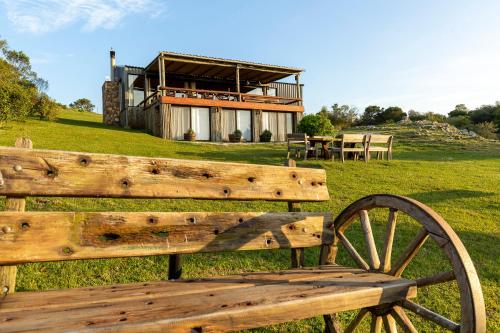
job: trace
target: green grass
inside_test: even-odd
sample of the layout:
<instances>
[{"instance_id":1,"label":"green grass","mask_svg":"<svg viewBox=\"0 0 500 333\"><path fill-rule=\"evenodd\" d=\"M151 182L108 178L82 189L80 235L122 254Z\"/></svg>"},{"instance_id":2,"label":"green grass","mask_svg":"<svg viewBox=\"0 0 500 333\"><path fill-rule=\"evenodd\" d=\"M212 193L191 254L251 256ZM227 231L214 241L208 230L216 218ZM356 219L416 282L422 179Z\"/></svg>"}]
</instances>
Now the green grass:
<instances>
[{"instance_id":1,"label":"green grass","mask_svg":"<svg viewBox=\"0 0 500 333\"><path fill-rule=\"evenodd\" d=\"M392 193L410 196L431 206L449 222L469 251L480 277L486 302L489 332L500 331L499 303L500 256L499 235L500 209L500 143L470 139L449 141L442 135L418 136L413 128L392 126L383 129L396 135L394 160L390 162L373 160L369 163L348 161L344 163L316 160L298 162L299 166L324 168L327 172L331 200L323 203L305 203L303 209L309 211L331 211L337 214L351 202L365 195L377 193ZM165 141L142 132L103 126L99 115L66 111L57 122L31 120L21 123L9 123L0 129L0 145L12 146L16 137L24 136L32 138L35 148L40 148L133 155L257 163L282 165L285 155L285 145L279 144L224 145ZM165 257L138 258L47 263L25 265L19 268L17 291L22 291L165 279L168 262ZM58 198L29 198L27 210L147 211L286 211L286 203L201 201L195 200L145 200ZM229 274L248 271L282 269L289 265L289 250L236 253L184 255L184 277L194 277ZM421 292L418 300L438 312L458 320L456 287L451 283ZM407 276L412 277L442 270L441 251L429 241L406 271ZM320 331L323 324L320 318L307 320L255 330L257 332L290 332ZM395 256L418 229L408 220L402 219L396 237ZM380 247L383 238L385 214L379 213L373 216L375 233ZM306 262L313 266L317 261L318 249L307 249ZM361 241L360 228L353 227L349 235L354 244ZM340 315L344 326L356 312L347 312ZM435 331L435 327L425 323L418 323L422 331ZM347 256L341 251L338 262L349 263ZM366 319L364 329L369 326Z\"/></svg>"}]
</instances>

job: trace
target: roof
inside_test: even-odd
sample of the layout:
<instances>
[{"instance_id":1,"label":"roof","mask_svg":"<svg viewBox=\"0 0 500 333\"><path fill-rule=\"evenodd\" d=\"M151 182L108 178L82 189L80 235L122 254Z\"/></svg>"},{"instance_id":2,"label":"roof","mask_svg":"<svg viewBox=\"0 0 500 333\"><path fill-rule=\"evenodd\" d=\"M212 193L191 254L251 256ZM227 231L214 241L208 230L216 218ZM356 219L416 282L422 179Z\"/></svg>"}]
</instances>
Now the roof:
<instances>
[{"instance_id":1,"label":"roof","mask_svg":"<svg viewBox=\"0 0 500 333\"><path fill-rule=\"evenodd\" d=\"M244 61L211 57L170 52L160 52L158 56L147 66L145 67L145 71L150 72L158 72L159 64L159 59L163 58L165 62L165 69L167 74L175 74L206 77L213 77L234 80L236 75L235 67L239 67L240 80L254 81L258 81L262 83L269 83L286 77L292 75L302 73L304 69Z\"/></svg>"}]
</instances>

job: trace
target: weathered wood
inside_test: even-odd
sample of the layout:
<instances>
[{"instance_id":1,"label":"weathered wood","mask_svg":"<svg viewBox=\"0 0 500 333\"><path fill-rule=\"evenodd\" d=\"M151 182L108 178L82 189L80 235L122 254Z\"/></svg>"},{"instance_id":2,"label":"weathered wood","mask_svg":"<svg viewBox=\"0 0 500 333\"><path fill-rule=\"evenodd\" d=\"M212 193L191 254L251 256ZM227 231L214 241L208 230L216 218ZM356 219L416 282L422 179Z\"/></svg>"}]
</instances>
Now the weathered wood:
<instances>
[{"instance_id":1,"label":"weathered wood","mask_svg":"<svg viewBox=\"0 0 500 333\"><path fill-rule=\"evenodd\" d=\"M324 333L342 333L342 329L341 328L340 323L336 314L332 314L330 315L324 315L323 317L325 322L325 326Z\"/></svg>"},{"instance_id":2,"label":"weathered wood","mask_svg":"<svg viewBox=\"0 0 500 333\"><path fill-rule=\"evenodd\" d=\"M180 198L287 201L323 201L329 199L325 171L321 169L289 168L275 166L154 158L42 150L27 150L4 147L0 147L0 170L3 175L4 183L0 188L0 195L25 196L68 196L141 198ZM22 171L18 172L13 169L14 165L20 165Z\"/></svg>"},{"instance_id":3,"label":"weathered wood","mask_svg":"<svg viewBox=\"0 0 500 333\"><path fill-rule=\"evenodd\" d=\"M17 267L13 265L9 265L7 266L0 266L0 285L1 289L0 292L3 294L10 293L14 293L16 284ZM5 204L5 209L8 211L14 211L21 212L25 211L26 199L23 197L11 197L7 196ZM17 138L15 144L16 148L32 149L33 145L31 140L27 138ZM11 231L9 227L3 227L0 231L0 241L3 235L7 234ZM17 164L13 166L14 172L22 172L21 166ZM3 178L1 168L0 170L0 189L3 184L5 180Z\"/></svg>"},{"instance_id":4,"label":"weathered wood","mask_svg":"<svg viewBox=\"0 0 500 333\"><path fill-rule=\"evenodd\" d=\"M391 268L391 264L392 250L395 232L397 217L397 210L391 209L389 211L389 216L386 231L386 235L382 254L381 263L381 267L383 272L388 272Z\"/></svg>"},{"instance_id":5,"label":"weathered wood","mask_svg":"<svg viewBox=\"0 0 500 333\"><path fill-rule=\"evenodd\" d=\"M437 324L452 331L456 332L460 329L460 325L420 305L408 300L403 300L401 303L402 306L420 316Z\"/></svg>"},{"instance_id":6,"label":"weathered wood","mask_svg":"<svg viewBox=\"0 0 500 333\"><path fill-rule=\"evenodd\" d=\"M416 255L427 239L429 235L427 230L424 228L422 228L405 250L398 260L394 267L389 273L389 274L397 276L401 276L402 273L411 261Z\"/></svg>"},{"instance_id":7,"label":"weathered wood","mask_svg":"<svg viewBox=\"0 0 500 333\"><path fill-rule=\"evenodd\" d=\"M367 210L361 210L359 213L360 218L366 245L369 256L370 268L375 270L379 268L380 262L375 243L370 221Z\"/></svg>"},{"instance_id":8,"label":"weathered wood","mask_svg":"<svg viewBox=\"0 0 500 333\"><path fill-rule=\"evenodd\" d=\"M442 272L429 276L417 279L416 283L419 288L441 283L452 281L456 279L455 276L454 272L450 271L451 272Z\"/></svg>"},{"instance_id":9,"label":"weathered wood","mask_svg":"<svg viewBox=\"0 0 500 333\"><path fill-rule=\"evenodd\" d=\"M460 296L461 317L460 328L462 332L486 332L486 317L483 297L479 280L472 261L460 239L445 220L429 207L413 199L396 195L380 194L382 195L371 195L360 199L351 204L339 214L334 223L337 235L341 235L356 219L359 210L370 210L374 208L385 208L397 210L407 215L420 224L422 228L392 269L389 274L400 274L418 251L427 238L431 238L446 255L453 269L453 273L456 278ZM400 323L405 312L402 312L401 317L395 318ZM411 330L408 325L407 330Z\"/></svg>"},{"instance_id":10,"label":"weathered wood","mask_svg":"<svg viewBox=\"0 0 500 333\"><path fill-rule=\"evenodd\" d=\"M291 273L281 272L262 280L257 273L250 278L230 277L172 282L158 282L146 285L140 284L94 288L82 288L87 292L76 292L85 298L75 300L75 290L44 291L40 297L33 293L8 295L0 310L0 320L3 332L21 332L34 328L39 332L63 332L81 330L91 330L95 332L188 332L197 327L203 332L221 332L245 329L310 317L318 313L327 313L347 310L400 300L407 297L414 297L416 289L412 281L375 273L343 275L338 275L337 267L331 267L318 276L306 270L301 273L297 270ZM113 297L115 293L120 293L121 297ZM17 296L23 299L20 303L16 300ZM121 288L129 288L125 293ZM307 277L300 279L302 273ZM53 298L50 293L57 293Z\"/></svg>"},{"instance_id":11,"label":"weathered wood","mask_svg":"<svg viewBox=\"0 0 500 333\"><path fill-rule=\"evenodd\" d=\"M409 333L418 333L418 332L409 318L401 307L397 306L390 310L390 313L399 325L403 328L404 332Z\"/></svg>"},{"instance_id":12,"label":"weathered wood","mask_svg":"<svg viewBox=\"0 0 500 333\"><path fill-rule=\"evenodd\" d=\"M283 248L312 247L331 242L333 232L325 228L333 219L330 213L207 213L203 212L163 213L156 212L128 213L113 212L105 213L81 212L27 212L23 213L0 212L1 228L10 228L9 232L1 236L0 249L0 263L9 264L44 261L151 255L264 249Z\"/></svg>"},{"instance_id":13,"label":"weathered wood","mask_svg":"<svg viewBox=\"0 0 500 333\"><path fill-rule=\"evenodd\" d=\"M359 254L354 247L345 236L343 233L337 232L337 236L347 251L361 269L369 270L370 268L369 266Z\"/></svg>"},{"instance_id":14,"label":"weathered wood","mask_svg":"<svg viewBox=\"0 0 500 333\"><path fill-rule=\"evenodd\" d=\"M372 318L370 328L370 333L381 333L383 321L382 318L382 316L378 316L372 315Z\"/></svg>"},{"instance_id":15,"label":"weathered wood","mask_svg":"<svg viewBox=\"0 0 500 333\"><path fill-rule=\"evenodd\" d=\"M168 280L176 280L181 278L182 272L181 256L177 254L174 254L169 256L168 276Z\"/></svg>"},{"instance_id":16,"label":"weathered wood","mask_svg":"<svg viewBox=\"0 0 500 333\"><path fill-rule=\"evenodd\" d=\"M397 333L397 329L395 321L393 317L389 314L383 316L383 320L384 328L387 333Z\"/></svg>"}]
</instances>

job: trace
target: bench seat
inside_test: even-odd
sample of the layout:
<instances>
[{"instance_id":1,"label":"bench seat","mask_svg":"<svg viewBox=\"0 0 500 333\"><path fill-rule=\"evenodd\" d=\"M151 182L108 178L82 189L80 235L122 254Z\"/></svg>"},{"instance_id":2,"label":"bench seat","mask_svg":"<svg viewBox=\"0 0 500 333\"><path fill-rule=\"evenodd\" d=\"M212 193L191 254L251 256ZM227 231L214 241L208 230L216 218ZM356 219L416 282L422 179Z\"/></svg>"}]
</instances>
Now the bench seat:
<instances>
[{"instance_id":1,"label":"bench seat","mask_svg":"<svg viewBox=\"0 0 500 333\"><path fill-rule=\"evenodd\" d=\"M1 331L5 333L12 332L215 332L239 330L312 317L322 313L327 314L392 302L416 296L416 282L387 275L334 265L326 265L321 267L296 269L274 272L265 272L191 280L166 281L37 292L23 292L7 295L0 304L0 315Z\"/></svg>"}]
</instances>

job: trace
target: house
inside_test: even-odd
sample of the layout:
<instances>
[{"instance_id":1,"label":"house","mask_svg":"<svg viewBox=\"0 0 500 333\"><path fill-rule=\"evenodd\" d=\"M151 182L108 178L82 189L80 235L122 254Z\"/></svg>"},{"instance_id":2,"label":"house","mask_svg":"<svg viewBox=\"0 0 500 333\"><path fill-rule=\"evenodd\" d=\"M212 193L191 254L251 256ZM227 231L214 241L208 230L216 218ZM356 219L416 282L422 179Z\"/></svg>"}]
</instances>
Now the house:
<instances>
[{"instance_id":1,"label":"house","mask_svg":"<svg viewBox=\"0 0 500 333\"><path fill-rule=\"evenodd\" d=\"M115 60L115 51L110 51L111 78L103 84L103 121L107 124L130 128L146 129L156 136L166 139L183 140L186 132L191 128L196 134L196 139L202 141L227 141L231 133L238 129L242 132L242 137L249 142L258 142L260 134L267 129L273 133L272 141L285 141L287 133L295 132L304 111L302 96L303 85L299 81L302 69L243 61L168 52L160 52L146 67L124 66L117 66ZM288 77L295 77L295 83L281 82Z\"/></svg>"}]
</instances>

